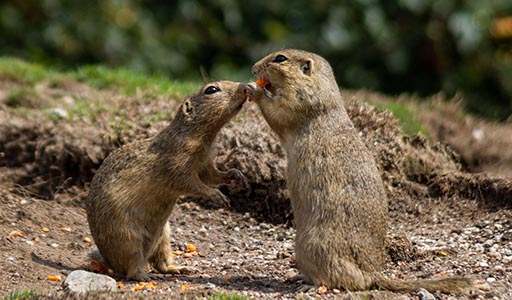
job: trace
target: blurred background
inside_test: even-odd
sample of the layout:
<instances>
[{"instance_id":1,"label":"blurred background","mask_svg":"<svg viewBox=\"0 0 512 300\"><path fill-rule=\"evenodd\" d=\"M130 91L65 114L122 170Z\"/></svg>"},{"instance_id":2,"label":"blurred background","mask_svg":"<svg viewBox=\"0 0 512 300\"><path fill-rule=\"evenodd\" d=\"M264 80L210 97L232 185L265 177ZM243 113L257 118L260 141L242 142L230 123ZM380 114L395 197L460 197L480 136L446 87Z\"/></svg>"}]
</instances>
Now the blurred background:
<instances>
[{"instance_id":1,"label":"blurred background","mask_svg":"<svg viewBox=\"0 0 512 300\"><path fill-rule=\"evenodd\" d=\"M315 52L325 57L333 66L338 82L342 88L363 88L395 95L405 93L426 96L442 91L448 98L461 94L468 111L496 120L507 120L512 112L512 0L466 1L458 0L362 0L350 1L306 0L291 1L179 0L175 1L113 0L68 1L64 0L3 0L0 4L0 55L20 57L29 61L41 63L52 68L67 69L86 64L103 64L109 66L122 66L153 74L158 73L174 78L200 80L200 65L204 66L211 79L250 80L250 66L269 52L285 48L298 48Z\"/></svg>"}]
</instances>

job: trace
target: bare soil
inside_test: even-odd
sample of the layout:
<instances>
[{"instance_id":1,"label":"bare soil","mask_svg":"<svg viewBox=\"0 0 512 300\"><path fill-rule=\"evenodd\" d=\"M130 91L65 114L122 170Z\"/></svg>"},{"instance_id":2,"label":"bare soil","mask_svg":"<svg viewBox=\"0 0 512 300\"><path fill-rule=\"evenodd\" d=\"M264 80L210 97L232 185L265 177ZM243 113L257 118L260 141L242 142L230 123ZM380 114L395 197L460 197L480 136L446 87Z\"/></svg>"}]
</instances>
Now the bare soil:
<instances>
[{"instance_id":1,"label":"bare soil","mask_svg":"<svg viewBox=\"0 0 512 300\"><path fill-rule=\"evenodd\" d=\"M245 110L221 132L216 143L219 168L237 167L247 176L246 187L222 187L232 201L232 207L225 209L203 199L183 198L170 218L173 248L186 253L186 244L195 244L198 256L187 257L177 251L176 262L197 268L198 272L181 276L161 275L154 282L156 287L135 291L138 282L129 282L110 274L123 285L116 293L67 294L61 287L62 280L74 269L89 270L95 243L86 241L90 234L82 202L86 195L89 182L104 158L115 148L134 139L152 136L168 122L150 117L166 111L166 119L170 119L179 102L140 94L129 98L117 96L111 91L98 91L78 83L69 82L61 85L39 85L36 96L14 104L0 99L0 295L7 295L14 291L37 290L43 299L119 299L194 298L222 293L244 295L256 299L305 299L310 298L365 299L420 299L415 293L401 294L382 291L357 292L313 290L297 293L300 283L291 283L287 280L298 273L294 259L294 230L284 174L286 160L282 149L252 103L247 103ZM436 102L419 117L429 123L430 139L420 136L403 136L397 121L390 113L377 110L359 101L348 100L346 107L361 136L374 155L388 192L390 217L388 247L389 260L383 271L387 276L404 279L456 275L467 275L488 284L487 289L449 295L434 293L437 299L512 299L512 146L512 127L508 124L491 124L481 120L452 117L461 114L455 104ZM107 107L93 116L83 112L73 112L72 101L94 101L94 105ZM55 108L68 110L68 118L54 117ZM2 82L0 88L6 90L18 83ZM48 275L60 275L61 281L49 281ZM47 103L42 107L33 103Z\"/></svg>"}]
</instances>

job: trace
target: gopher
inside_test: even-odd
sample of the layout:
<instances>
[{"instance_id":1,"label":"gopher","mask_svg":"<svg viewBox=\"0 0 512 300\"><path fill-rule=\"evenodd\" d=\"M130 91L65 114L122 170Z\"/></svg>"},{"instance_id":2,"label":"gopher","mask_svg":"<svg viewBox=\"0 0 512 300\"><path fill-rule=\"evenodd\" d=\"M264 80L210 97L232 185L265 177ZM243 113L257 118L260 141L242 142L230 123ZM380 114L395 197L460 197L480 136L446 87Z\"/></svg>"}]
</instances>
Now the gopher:
<instances>
[{"instance_id":1,"label":"gopher","mask_svg":"<svg viewBox=\"0 0 512 300\"><path fill-rule=\"evenodd\" d=\"M212 143L222 127L239 112L252 89L245 84L224 81L206 84L196 93L186 98L179 108L170 125L158 133L155 137L127 144L113 152L106 158L92 180L86 203L88 221L92 235L100 253L108 266L128 279L146 281L150 279L144 268L149 261L160 273L177 273L188 271L186 267L174 265L170 240L170 230L168 219L179 197L185 195L200 196L214 200L229 203L229 199L217 188L211 187L221 184L244 181L244 177L239 170L233 169L223 172L216 168L213 159Z\"/></svg>"},{"instance_id":2,"label":"gopher","mask_svg":"<svg viewBox=\"0 0 512 300\"><path fill-rule=\"evenodd\" d=\"M380 271L385 259L385 241L387 229L388 205L382 180L373 157L359 136L344 108L343 102L330 65L322 56L299 50L289 49L272 53L255 63L252 70L258 78L256 84L250 83L256 89L261 88L252 96L268 124L278 136L287 154L287 181L296 228L295 248L297 264L306 282L329 287L354 291L378 288L394 291L408 292L423 288L432 291L452 292L469 288L473 285L469 279L461 277L406 281L389 279L381 275Z\"/></svg>"}]
</instances>

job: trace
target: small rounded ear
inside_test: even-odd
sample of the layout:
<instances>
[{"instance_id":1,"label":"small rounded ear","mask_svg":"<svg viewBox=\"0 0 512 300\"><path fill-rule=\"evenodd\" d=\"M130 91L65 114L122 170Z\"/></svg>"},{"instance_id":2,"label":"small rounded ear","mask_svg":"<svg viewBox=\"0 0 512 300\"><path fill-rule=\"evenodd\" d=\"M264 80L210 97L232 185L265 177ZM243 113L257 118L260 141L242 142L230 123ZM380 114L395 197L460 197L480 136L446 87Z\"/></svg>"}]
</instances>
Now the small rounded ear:
<instances>
[{"instance_id":1,"label":"small rounded ear","mask_svg":"<svg viewBox=\"0 0 512 300\"><path fill-rule=\"evenodd\" d=\"M306 61L302 62L301 67L302 70L305 75L311 75L312 63L311 59Z\"/></svg>"},{"instance_id":2,"label":"small rounded ear","mask_svg":"<svg viewBox=\"0 0 512 300\"><path fill-rule=\"evenodd\" d=\"M194 107L192 103L188 98L183 104L182 106L182 110L183 114L187 117L190 117L194 112Z\"/></svg>"}]
</instances>

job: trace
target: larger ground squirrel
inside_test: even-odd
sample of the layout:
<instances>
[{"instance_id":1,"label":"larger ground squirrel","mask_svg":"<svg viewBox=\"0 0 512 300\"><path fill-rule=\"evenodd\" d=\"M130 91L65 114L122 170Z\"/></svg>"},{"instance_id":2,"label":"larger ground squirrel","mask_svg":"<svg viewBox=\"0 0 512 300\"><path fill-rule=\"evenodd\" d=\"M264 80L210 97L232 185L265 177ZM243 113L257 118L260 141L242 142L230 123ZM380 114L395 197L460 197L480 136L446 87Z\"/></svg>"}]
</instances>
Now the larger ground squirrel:
<instances>
[{"instance_id":1,"label":"larger ground squirrel","mask_svg":"<svg viewBox=\"0 0 512 300\"><path fill-rule=\"evenodd\" d=\"M92 181L86 204L88 221L95 243L106 262L115 272L135 280L149 280L145 267L149 261L161 273L177 273L186 269L174 264L170 242L170 230L168 219L179 196L186 195L202 196L214 200L229 202L228 198L213 186L245 179L239 170L233 169L221 173L215 166L213 160L212 143L220 129L234 116L239 112L251 90L247 85L228 81L206 84L200 91L186 98L179 108L171 124L152 138L127 144L109 155L102 164Z\"/></svg>"},{"instance_id":2,"label":"larger ground squirrel","mask_svg":"<svg viewBox=\"0 0 512 300\"><path fill-rule=\"evenodd\" d=\"M277 134L286 152L288 161L287 172L288 187L296 226L296 258L299 269L309 283L353 291L381 288L393 291L413 291L422 287L432 291L438 290L444 292L459 291L472 287L470 279L459 277L407 281L389 279L379 274L385 258L385 242L387 227L387 200L381 177L371 154L359 136L344 108L342 99L331 68L328 62L318 55L303 51L290 49L271 53L253 65L253 73L259 78L258 84L264 86L262 93L257 93L254 98L268 124Z\"/></svg>"}]
</instances>

